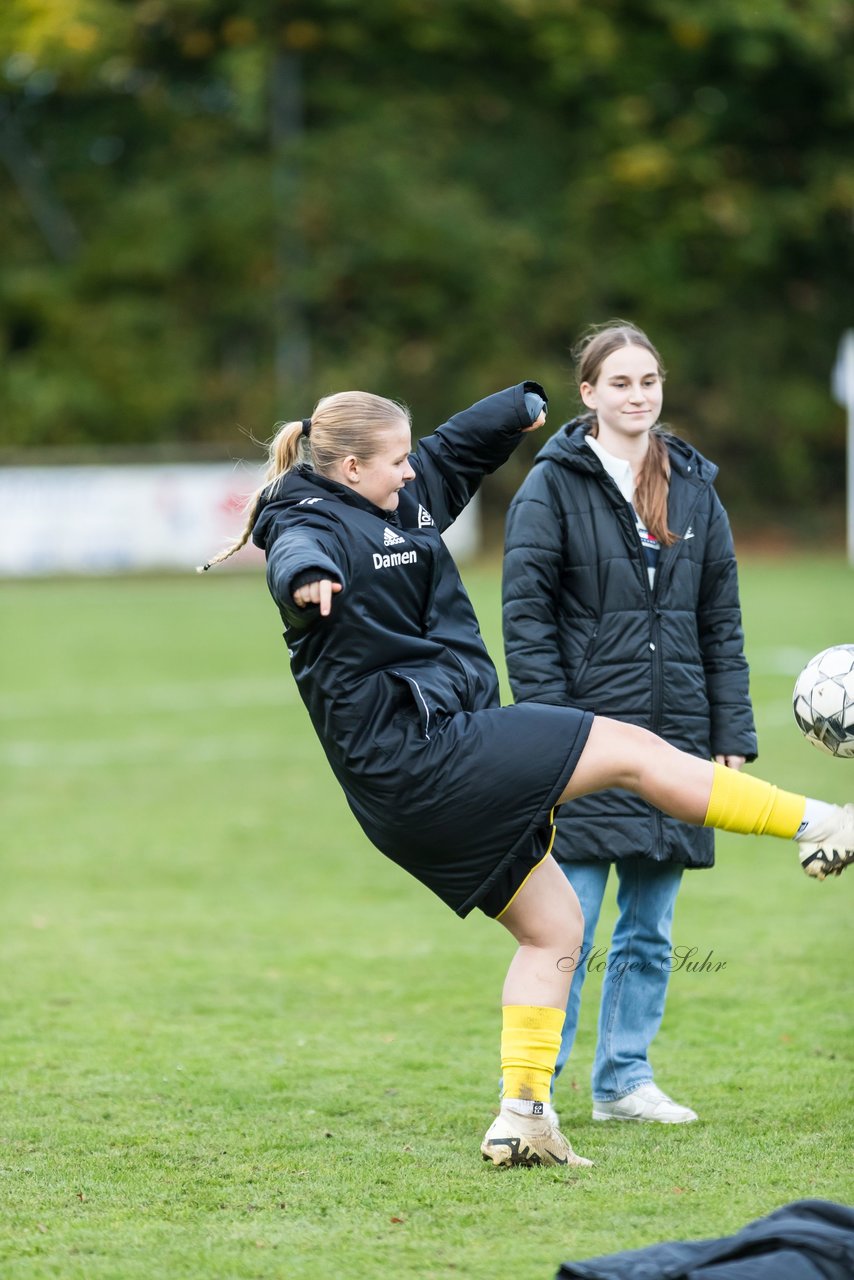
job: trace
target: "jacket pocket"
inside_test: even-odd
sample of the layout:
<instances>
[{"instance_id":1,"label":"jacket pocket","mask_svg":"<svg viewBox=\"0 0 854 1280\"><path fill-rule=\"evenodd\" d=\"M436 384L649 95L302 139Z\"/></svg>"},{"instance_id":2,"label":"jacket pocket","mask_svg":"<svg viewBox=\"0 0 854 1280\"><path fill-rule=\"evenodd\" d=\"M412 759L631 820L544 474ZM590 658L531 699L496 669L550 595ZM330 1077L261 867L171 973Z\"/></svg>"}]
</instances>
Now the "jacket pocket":
<instances>
[{"instance_id":1,"label":"jacket pocket","mask_svg":"<svg viewBox=\"0 0 854 1280\"><path fill-rule=\"evenodd\" d=\"M583 650L581 658L575 671L572 676L571 685L572 693L577 696L580 692L583 680L589 666L595 648L599 633L599 624L597 623Z\"/></svg>"},{"instance_id":2,"label":"jacket pocket","mask_svg":"<svg viewBox=\"0 0 854 1280\"><path fill-rule=\"evenodd\" d=\"M463 683L464 677L463 673L457 678L440 665L430 668L420 667L411 669L401 668L388 670L388 674L402 688L408 691L410 708L417 716L421 738L430 741L444 719L464 709L466 701Z\"/></svg>"},{"instance_id":3,"label":"jacket pocket","mask_svg":"<svg viewBox=\"0 0 854 1280\"><path fill-rule=\"evenodd\" d=\"M424 691L415 676L396 671L390 671L391 675L408 686L421 725L422 735L429 742L431 728L435 727L435 712L431 715L431 708ZM431 726L431 717L434 722Z\"/></svg>"}]
</instances>

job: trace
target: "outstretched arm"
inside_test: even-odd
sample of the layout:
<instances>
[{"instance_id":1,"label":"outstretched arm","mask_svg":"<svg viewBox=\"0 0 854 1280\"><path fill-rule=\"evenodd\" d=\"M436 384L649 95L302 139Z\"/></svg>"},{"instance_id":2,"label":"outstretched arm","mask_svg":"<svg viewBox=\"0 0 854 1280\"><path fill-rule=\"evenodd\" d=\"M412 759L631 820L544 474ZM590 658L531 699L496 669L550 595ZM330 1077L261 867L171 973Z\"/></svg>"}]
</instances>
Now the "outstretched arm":
<instances>
[{"instance_id":1,"label":"outstretched arm","mask_svg":"<svg viewBox=\"0 0 854 1280\"><path fill-rule=\"evenodd\" d=\"M418 481L426 490L427 505L440 531L449 526L475 494L484 475L492 473L505 462L521 441L523 435L545 422L547 395L539 383L528 381L487 397L452 417L432 434L420 441L412 458Z\"/></svg>"}]
</instances>

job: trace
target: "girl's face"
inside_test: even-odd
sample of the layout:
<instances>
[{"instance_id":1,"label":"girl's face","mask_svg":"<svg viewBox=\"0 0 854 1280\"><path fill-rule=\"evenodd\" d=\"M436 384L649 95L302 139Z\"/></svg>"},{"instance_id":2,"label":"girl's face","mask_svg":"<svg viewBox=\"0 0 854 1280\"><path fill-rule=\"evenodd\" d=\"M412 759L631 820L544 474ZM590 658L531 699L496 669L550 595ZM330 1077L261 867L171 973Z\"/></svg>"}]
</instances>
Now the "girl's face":
<instances>
[{"instance_id":1,"label":"girl's face","mask_svg":"<svg viewBox=\"0 0 854 1280\"><path fill-rule=\"evenodd\" d=\"M631 345L616 349L602 363L595 383L583 382L580 387L580 394L585 405L596 412L600 430L600 437L613 433L624 439L636 438L646 433L658 422L663 402L663 386L655 357L642 347Z\"/></svg>"},{"instance_id":2,"label":"girl's face","mask_svg":"<svg viewBox=\"0 0 854 1280\"><path fill-rule=\"evenodd\" d=\"M408 459L411 449L411 430L407 420L401 417L399 425L395 424L382 431L380 448L372 457L365 461L350 457L344 460L342 478L345 483L381 509L389 511L396 510L399 503L399 493L406 483L414 479L415 474Z\"/></svg>"}]
</instances>

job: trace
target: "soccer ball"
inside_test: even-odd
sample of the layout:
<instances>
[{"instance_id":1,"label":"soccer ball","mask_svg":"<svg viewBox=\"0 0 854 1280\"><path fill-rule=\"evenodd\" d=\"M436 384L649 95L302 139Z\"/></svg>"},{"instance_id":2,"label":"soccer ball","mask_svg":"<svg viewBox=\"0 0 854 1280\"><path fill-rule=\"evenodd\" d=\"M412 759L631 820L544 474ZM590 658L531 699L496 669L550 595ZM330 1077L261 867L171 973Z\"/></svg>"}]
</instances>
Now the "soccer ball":
<instances>
[{"instance_id":1,"label":"soccer ball","mask_svg":"<svg viewBox=\"0 0 854 1280\"><path fill-rule=\"evenodd\" d=\"M839 758L854 758L854 644L842 644L825 649L810 660L799 675L794 688L793 705L795 720L807 740L818 749Z\"/></svg>"}]
</instances>

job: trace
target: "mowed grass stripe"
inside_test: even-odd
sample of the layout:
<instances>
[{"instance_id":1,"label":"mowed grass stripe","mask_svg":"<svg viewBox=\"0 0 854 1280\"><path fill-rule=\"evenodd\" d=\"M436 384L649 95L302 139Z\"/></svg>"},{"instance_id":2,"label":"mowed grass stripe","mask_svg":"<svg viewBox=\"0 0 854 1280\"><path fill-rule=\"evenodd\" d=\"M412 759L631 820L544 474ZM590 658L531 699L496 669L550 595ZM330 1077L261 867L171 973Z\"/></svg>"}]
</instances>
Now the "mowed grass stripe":
<instances>
[{"instance_id":1,"label":"mowed grass stripe","mask_svg":"<svg viewBox=\"0 0 854 1280\"><path fill-rule=\"evenodd\" d=\"M220 708L241 708L288 705L299 697L291 683L273 684L255 679L235 680L225 679L201 683L180 682L122 686L94 684L90 687L65 689L48 694L31 691L26 693L4 692L0 712L0 720L28 722L32 719L91 716L100 717L157 714L164 712L182 713Z\"/></svg>"},{"instance_id":2,"label":"mowed grass stripe","mask_svg":"<svg viewBox=\"0 0 854 1280\"><path fill-rule=\"evenodd\" d=\"M0 745L0 765L27 769L56 768L78 769L135 766L157 761L160 766L167 761L174 767L199 763L257 761L269 756L277 748L277 740L271 731L266 738L228 735L200 737L196 739L183 736L178 744L171 735L125 738L100 738L60 743L21 741Z\"/></svg>"}]
</instances>

